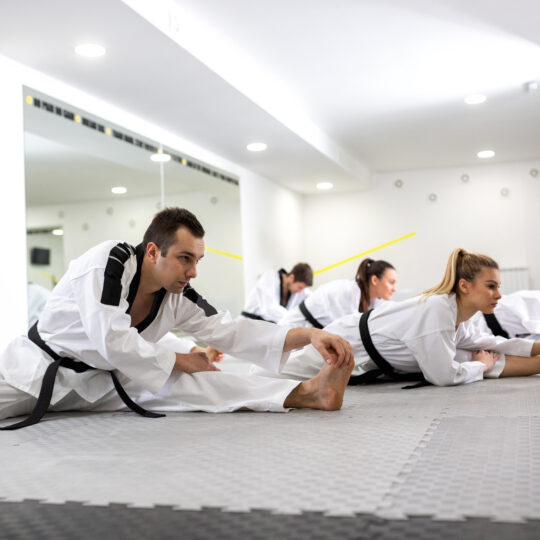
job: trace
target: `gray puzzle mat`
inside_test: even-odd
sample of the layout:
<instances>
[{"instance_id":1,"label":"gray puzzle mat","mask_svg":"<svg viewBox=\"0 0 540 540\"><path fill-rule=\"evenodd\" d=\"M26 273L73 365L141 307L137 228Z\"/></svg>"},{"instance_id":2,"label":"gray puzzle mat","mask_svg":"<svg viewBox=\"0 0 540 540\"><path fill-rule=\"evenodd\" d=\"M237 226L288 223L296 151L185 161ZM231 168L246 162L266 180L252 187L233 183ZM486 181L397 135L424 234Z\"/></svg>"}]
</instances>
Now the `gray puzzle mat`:
<instances>
[{"instance_id":1,"label":"gray puzzle mat","mask_svg":"<svg viewBox=\"0 0 540 540\"><path fill-rule=\"evenodd\" d=\"M0 453L3 465L0 496L5 501L37 499L47 503L79 502L88 505L107 505L115 503L144 508L163 504L175 509L198 510L204 507L218 507L229 513L263 509L272 513L297 515L307 511L330 516L352 516L362 512L395 519L426 515L442 520L463 520L469 516L509 522L540 518L540 377L489 381L459 387L404 390L395 384L348 388L343 410L333 413L299 410L283 414L241 412L230 414L181 413L154 420L137 417L131 413L67 413L48 415L41 424L15 432L3 432Z\"/></svg>"}]
</instances>

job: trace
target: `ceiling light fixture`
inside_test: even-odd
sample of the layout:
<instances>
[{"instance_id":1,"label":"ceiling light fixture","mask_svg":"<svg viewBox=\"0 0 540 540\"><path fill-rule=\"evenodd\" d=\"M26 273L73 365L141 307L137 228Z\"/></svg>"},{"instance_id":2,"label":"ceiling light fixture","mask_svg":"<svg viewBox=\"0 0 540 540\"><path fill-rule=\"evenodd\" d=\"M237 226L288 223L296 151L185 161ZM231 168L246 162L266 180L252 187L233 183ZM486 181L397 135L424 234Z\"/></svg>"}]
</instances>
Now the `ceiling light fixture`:
<instances>
[{"instance_id":1,"label":"ceiling light fixture","mask_svg":"<svg viewBox=\"0 0 540 540\"><path fill-rule=\"evenodd\" d=\"M330 182L319 182L321 183L317 183L316 187L320 190L329 190L333 188L333 184Z\"/></svg>"},{"instance_id":2,"label":"ceiling light fixture","mask_svg":"<svg viewBox=\"0 0 540 540\"><path fill-rule=\"evenodd\" d=\"M162 150L158 150L158 152L154 154L151 155L150 158L153 162L164 163L170 161L171 157L169 154L163 153L163 151Z\"/></svg>"},{"instance_id":3,"label":"ceiling light fixture","mask_svg":"<svg viewBox=\"0 0 540 540\"><path fill-rule=\"evenodd\" d=\"M465 97L464 100L465 103L470 105L483 103L487 99L485 95L481 94L472 94Z\"/></svg>"},{"instance_id":4,"label":"ceiling light fixture","mask_svg":"<svg viewBox=\"0 0 540 540\"><path fill-rule=\"evenodd\" d=\"M259 152L263 151L267 149L267 145L265 143L259 142L255 142L247 145L246 148L248 151L255 152Z\"/></svg>"},{"instance_id":5,"label":"ceiling light fixture","mask_svg":"<svg viewBox=\"0 0 540 540\"><path fill-rule=\"evenodd\" d=\"M79 55L88 58L96 58L105 55L106 51L105 47L98 44L90 43L80 44L75 47L75 52Z\"/></svg>"},{"instance_id":6,"label":"ceiling light fixture","mask_svg":"<svg viewBox=\"0 0 540 540\"><path fill-rule=\"evenodd\" d=\"M485 150L477 153L478 158L485 159L495 156L495 152L492 150Z\"/></svg>"},{"instance_id":7,"label":"ceiling light fixture","mask_svg":"<svg viewBox=\"0 0 540 540\"><path fill-rule=\"evenodd\" d=\"M114 194L124 194L127 192L127 188L122 186L112 187L111 192Z\"/></svg>"},{"instance_id":8,"label":"ceiling light fixture","mask_svg":"<svg viewBox=\"0 0 540 540\"><path fill-rule=\"evenodd\" d=\"M63 236L64 232L63 229L53 229L52 232L53 235L58 236Z\"/></svg>"}]
</instances>

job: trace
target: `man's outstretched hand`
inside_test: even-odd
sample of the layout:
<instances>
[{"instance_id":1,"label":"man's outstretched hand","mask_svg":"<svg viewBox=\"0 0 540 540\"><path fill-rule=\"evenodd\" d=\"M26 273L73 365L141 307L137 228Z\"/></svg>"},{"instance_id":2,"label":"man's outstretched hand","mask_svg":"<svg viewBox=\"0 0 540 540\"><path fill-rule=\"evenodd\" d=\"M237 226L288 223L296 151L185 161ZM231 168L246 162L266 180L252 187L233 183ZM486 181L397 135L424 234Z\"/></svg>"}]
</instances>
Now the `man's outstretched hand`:
<instances>
[{"instance_id":1,"label":"man's outstretched hand","mask_svg":"<svg viewBox=\"0 0 540 540\"><path fill-rule=\"evenodd\" d=\"M224 356L222 352L210 346L206 347L194 346L190 351L191 353L198 352L205 353L211 362L218 362L222 360Z\"/></svg>"},{"instance_id":2,"label":"man's outstretched hand","mask_svg":"<svg viewBox=\"0 0 540 540\"><path fill-rule=\"evenodd\" d=\"M314 347L322 356L325 362L333 367L340 368L354 364L354 356L352 348L349 342L337 335L321 330L313 328L294 328L289 330L286 336L283 352L287 352L307 345L311 343Z\"/></svg>"},{"instance_id":3,"label":"man's outstretched hand","mask_svg":"<svg viewBox=\"0 0 540 540\"><path fill-rule=\"evenodd\" d=\"M311 339L311 343L322 356L325 362L333 367L340 368L348 366L354 363L354 357L353 350L349 342L337 335L320 330L314 333Z\"/></svg>"},{"instance_id":4,"label":"man's outstretched hand","mask_svg":"<svg viewBox=\"0 0 540 540\"><path fill-rule=\"evenodd\" d=\"M180 370L186 373L193 373L207 371L220 371L212 362L205 352L189 352L191 353L184 354L176 353L176 360L174 370Z\"/></svg>"}]
</instances>

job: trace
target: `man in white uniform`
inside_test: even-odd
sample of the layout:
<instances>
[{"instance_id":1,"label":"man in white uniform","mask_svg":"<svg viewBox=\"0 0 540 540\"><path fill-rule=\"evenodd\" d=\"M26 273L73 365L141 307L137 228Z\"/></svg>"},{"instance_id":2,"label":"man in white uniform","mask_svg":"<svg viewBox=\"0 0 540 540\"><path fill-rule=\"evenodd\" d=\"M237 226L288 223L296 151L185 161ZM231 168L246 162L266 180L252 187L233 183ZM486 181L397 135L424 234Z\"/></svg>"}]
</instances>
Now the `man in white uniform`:
<instances>
[{"instance_id":1,"label":"man in white uniform","mask_svg":"<svg viewBox=\"0 0 540 540\"><path fill-rule=\"evenodd\" d=\"M142 243L136 247L113 241L102 243L73 261L52 294L38 322L29 333L14 340L0 357L0 419L33 412L27 420L9 427L13 429L36 423L47 410L124 410L129 408L145 416L161 416L143 409L141 405L165 411L194 411L225 412L245 407L255 410L282 411L292 407L340 408L344 390L353 365L352 348L343 338L314 329L288 329L260 321L244 320L232 321L227 311L219 313L191 287L189 281L196 276L196 266L204 254L204 230L195 216L186 210L171 207L157 214L146 232ZM204 353L179 354L157 343L173 328L179 328L220 350L279 372L288 357L287 351L312 343L328 362L316 377L304 384L293 381L270 381L264 378L220 372Z\"/></svg>"},{"instance_id":2,"label":"man in white uniform","mask_svg":"<svg viewBox=\"0 0 540 540\"><path fill-rule=\"evenodd\" d=\"M283 268L278 271L268 270L259 277L254 287L249 294L242 315L243 317L277 323L292 309L299 305L309 294L307 287L311 287L313 283L313 271L307 263L297 263L288 274Z\"/></svg>"}]
</instances>

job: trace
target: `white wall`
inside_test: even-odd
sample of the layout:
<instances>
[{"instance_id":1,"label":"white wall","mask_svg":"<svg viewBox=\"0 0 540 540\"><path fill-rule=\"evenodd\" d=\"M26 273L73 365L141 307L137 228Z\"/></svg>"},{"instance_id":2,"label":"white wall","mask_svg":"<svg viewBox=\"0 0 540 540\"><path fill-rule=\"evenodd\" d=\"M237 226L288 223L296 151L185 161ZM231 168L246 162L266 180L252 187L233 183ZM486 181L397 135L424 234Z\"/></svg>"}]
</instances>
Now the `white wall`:
<instances>
[{"instance_id":1,"label":"white wall","mask_svg":"<svg viewBox=\"0 0 540 540\"><path fill-rule=\"evenodd\" d=\"M247 294L255 282L258 275L271 268L283 268L290 270L294 264L306 258L303 242L303 197L259 176L252 174L246 174L242 179L240 187L243 230L243 251L245 255L245 290Z\"/></svg>"},{"instance_id":2,"label":"white wall","mask_svg":"<svg viewBox=\"0 0 540 540\"><path fill-rule=\"evenodd\" d=\"M532 287L540 288L540 256L538 252L540 221L538 206L540 199L540 177L532 178L529 173L532 167L540 169L540 160L528 162L379 174L374 175L371 189L367 192L306 196L304 212L306 257L317 268L322 268L411 232L418 233L414 237L374 253L370 257L387 260L397 267L399 277L398 286L402 288L422 289L437 283L441 278L448 255L453 248L461 247L474 252L483 252L496 259L501 267L516 266L530 266ZM316 277L316 285L334 279L354 276L360 258ZM394 181L399 178L403 181L403 187L395 188ZM505 187L509 189L508 197L501 196L500 190ZM431 202L427 197L432 193L437 194L437 201ZM460 179L465 172L471 179L465 183Z\"/></svg>"}]
</instances>

